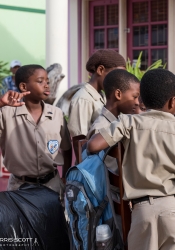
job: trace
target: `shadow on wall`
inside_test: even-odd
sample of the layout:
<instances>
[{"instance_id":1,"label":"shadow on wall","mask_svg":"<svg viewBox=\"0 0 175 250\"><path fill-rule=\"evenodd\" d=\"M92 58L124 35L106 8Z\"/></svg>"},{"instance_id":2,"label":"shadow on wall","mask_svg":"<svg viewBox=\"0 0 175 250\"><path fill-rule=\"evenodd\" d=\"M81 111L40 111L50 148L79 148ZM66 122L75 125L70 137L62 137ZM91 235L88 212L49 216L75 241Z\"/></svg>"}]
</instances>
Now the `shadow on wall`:
<instances>
[{"instance_id":1,"label":"shadow on wall","mask_svg":"<svg viewBox=\"0 0 175 250\"><path fill-rule=\"evenodd\" d=\"M12 34L8 32L8 31L1 23L0 25L0 32L1 36L0 43L0 50L1 52L0 57L0 61L9 62L14 59L17 59L21 61L22 65L29 64L38 64L43 66L44 68L45 66L45 58L38 58L30 54L25 47L21 45L20 38L19 36L19 41L15 38L14 38ZM26 29L22 35L21 33L21 37L24 36L25 36L25 32L27 32L27 26ZM34 39L32 36L31 39ZM29 43L30 45L30 41L28 41Z\"/></svg>"}]
</instances>

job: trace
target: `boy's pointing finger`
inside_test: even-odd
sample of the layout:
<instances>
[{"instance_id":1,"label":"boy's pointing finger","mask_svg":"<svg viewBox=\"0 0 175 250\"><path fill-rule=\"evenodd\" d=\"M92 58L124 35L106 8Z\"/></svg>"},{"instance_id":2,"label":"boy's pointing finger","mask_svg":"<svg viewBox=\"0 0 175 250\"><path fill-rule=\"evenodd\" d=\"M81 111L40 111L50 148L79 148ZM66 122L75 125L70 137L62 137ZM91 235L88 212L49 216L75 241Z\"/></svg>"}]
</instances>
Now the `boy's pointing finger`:
<instances>
[{"instance_id":1,"label":"boy's pointing finger","mask_svg":"<svg viewBox=\"0 0 175 250\"><path fill-rule=\"evenodd\" d=\"M30 94L32 92L28 91L26 92L21 93L22 97Z\"/></svg>"}]
</instances>

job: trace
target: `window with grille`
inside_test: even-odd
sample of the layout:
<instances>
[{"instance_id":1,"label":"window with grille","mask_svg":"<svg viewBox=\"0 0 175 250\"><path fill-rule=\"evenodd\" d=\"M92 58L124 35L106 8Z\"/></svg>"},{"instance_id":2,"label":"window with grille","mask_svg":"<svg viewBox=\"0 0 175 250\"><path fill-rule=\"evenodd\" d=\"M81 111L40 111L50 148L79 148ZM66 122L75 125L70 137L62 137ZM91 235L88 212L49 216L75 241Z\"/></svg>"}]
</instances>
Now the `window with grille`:
<instances>
[{"instance_id":1,"label":"window with grille","mask_svg":"<svg viewBox=\"0 0 175 250\"><path fill-rule=\"evenodd\" d=\"M163 63L167 63L167 57L168 39L167 41L168 33L168 0L139 0L141 1L135 0L128 0L128 27L130 27L130 32L128 35L128 53L129 57L133 60L138 58L140 51L143 51L141 69L145 69L157 60L162 58Z\"/></svg>"},{"instance_id":2,"label":"window with grille","mask_svg":"<svg viewBox=\"0 0 175 250\"><path fill-rule=\"evenodd\" d=\"M89 14L90 20L90 55L98 49L106 49L106 48L118 50L118 0L109 0L111 1L103 0L95 0L97 1L90 2Z\"/></svg>"}]
</instances>

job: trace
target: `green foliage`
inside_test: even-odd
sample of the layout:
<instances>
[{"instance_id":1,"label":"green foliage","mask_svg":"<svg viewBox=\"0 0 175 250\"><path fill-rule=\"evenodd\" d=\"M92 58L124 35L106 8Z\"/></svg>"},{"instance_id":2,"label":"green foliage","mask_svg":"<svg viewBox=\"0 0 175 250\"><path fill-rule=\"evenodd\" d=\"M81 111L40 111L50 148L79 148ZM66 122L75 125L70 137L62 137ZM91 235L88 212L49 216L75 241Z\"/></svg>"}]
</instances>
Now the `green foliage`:
<instances>
[{"instance_id":1,"label":"green foliage","mask_svg":"<svg viewBox=\"0 0 175 250\"><path fill-rule=\"evenodd\" d=\"M137 60L137 61L136 65L132 65L130 60L129 57L126 63L126 67L127 71L135 75L140 81L144 74L144 73L148 71L149 70L159 68L166 68L166 64L162 65L162 60L160 59L155 62L144 71L140 70L141 63L141 59L142 55L143 52L141 51Z\"/></svg>"},{"instance_id":2,"label":"green foliage","mask_svg":"<svg viewBox=\"0 0 175 250\"><path fill-rule=\"evenodd\" d=\"M66 121L67 123L69 119L69 117L67 115L64 115L64 117Z\"/></svg>"},{"instance_id":3,"label":"green foliage","mask_svg":"<svg viewBox=\"0 0 175 250\"><path fill-rule=\"evenodd\" d=\"M6 76L10 75L10 69L9 71L6 67L8 63L4 63L3 61L0 61L0 96L1 96L8 90L6 85L5 87L2 81Z\"/></svg>"},{"instance_id":4,"label":"green foliage","mask_svg":"<svg viewBox=\"0 0 175 250\"><path fill-rule=\"evenodd\" d=\"M6 67L8 63L4 63L3 61L0 61L0 84L2 82L3 78L9 75L10 75L10 69L9 71Z\"/></svg>"}]
</instances>

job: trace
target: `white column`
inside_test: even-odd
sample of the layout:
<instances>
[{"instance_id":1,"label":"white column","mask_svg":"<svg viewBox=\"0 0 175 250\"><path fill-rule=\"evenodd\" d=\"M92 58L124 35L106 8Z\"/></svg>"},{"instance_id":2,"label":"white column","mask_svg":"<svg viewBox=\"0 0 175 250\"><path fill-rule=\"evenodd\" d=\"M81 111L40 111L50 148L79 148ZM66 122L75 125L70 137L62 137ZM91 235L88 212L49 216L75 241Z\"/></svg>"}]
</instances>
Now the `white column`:
<instances>
[{"instance_id":1,"label":"white column","mask_svg":"<svg viewBox=\"0 0 175 250\"><path fill-rule=\"evenodd\" d=\"M175 73L175 66L174 68L175 62L175 24L175 1L173 0L169 0L168 3L168 69L174 73Z\"/></svg>"},{"instance_id":2,"label":"white column","mask_svg":"<svg viewBox=\"0 0 175 250\"><path fill-rule=\"evenodd\" d=\"M62 73L65 74L65 78L62 80L58 91L58 95L57 99L61 96L63 92L67 90L68 86L68 0L46 0L46 67L47 67L54 63L59 63L61 64L63 69Z\"/></svg>"},{"instance_id":3,"label":"white column","mask_svg":"<svg viewBox=\"0 0 175 250\"><path fill-rule=\"evenodd\" d=\"M69 49L69 57L68 55L69 63L69 85L70 87L79 83L78 80L78 71L81 70L81 65L78 65L78 53L81 53L79 52L78 43L78 1L76 0L69 0L69 39L68 43Z\"/></svg>"},{"instance_id":4,"label":"white column","mask_svg":"<svg viewBox=\"0 0 175 250\"><path fill-rule=\"evenodd\" d=\"M119 0L119 52L127 61L127 32L130 32L127 29L127 9L126 0Z\"/></svg>"},{"instance_id":5,"label":"white column","mask_svg":"<svg viewBox=\"0 0 175 250\"><path fill-rule=\"evenodd\" d=\"M82 31L81 29L82 35L82 82L90 81L89 80L88 76L89 74L86 69L86 62L88 61L89 57L89 40L90 42L89 35L89 22L90 24L89 15L89 1L87 0L82 0Z\"/></svg>"}]
</instances>

